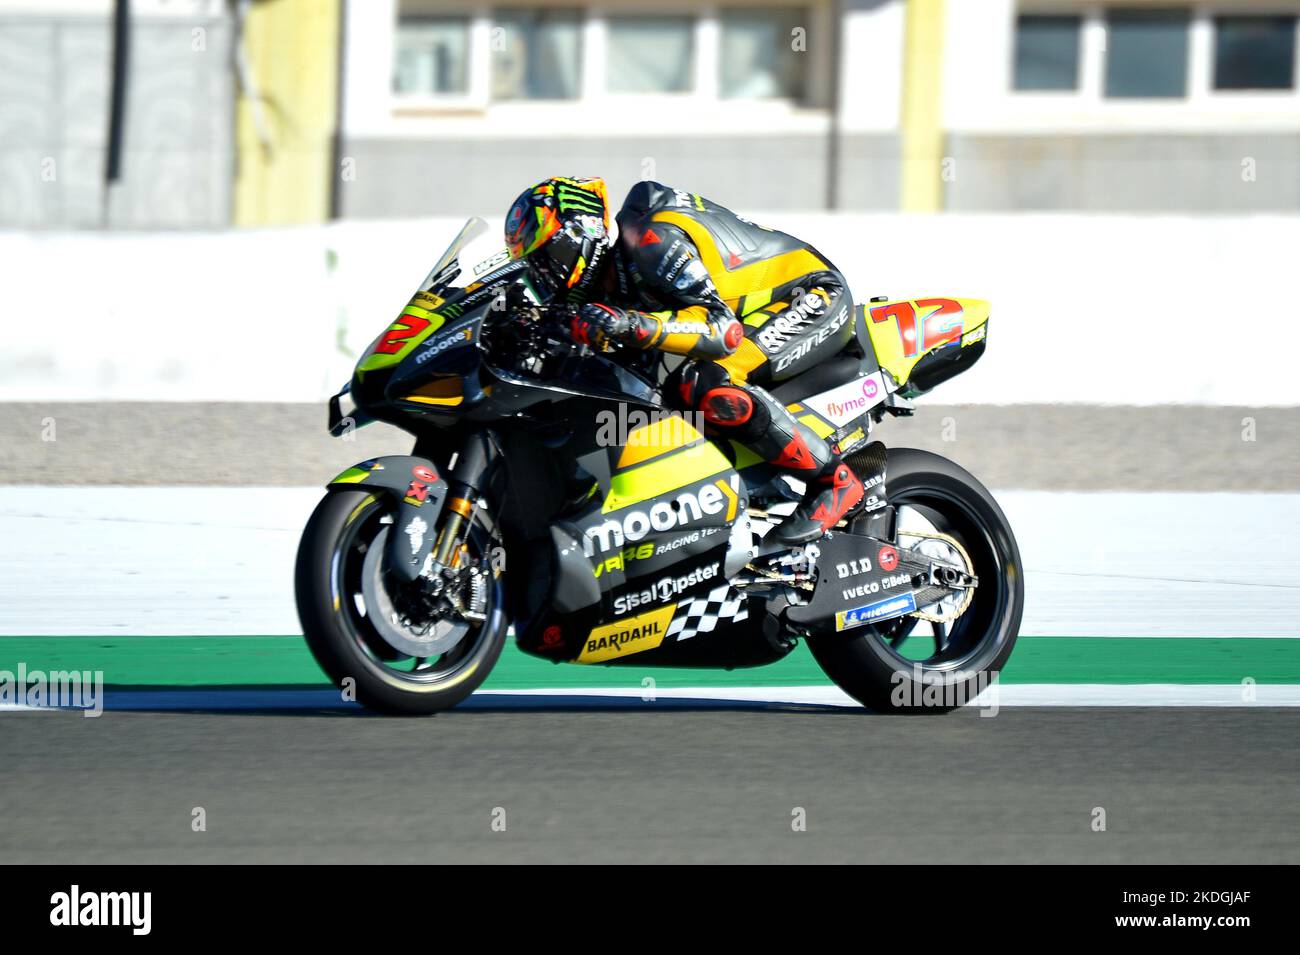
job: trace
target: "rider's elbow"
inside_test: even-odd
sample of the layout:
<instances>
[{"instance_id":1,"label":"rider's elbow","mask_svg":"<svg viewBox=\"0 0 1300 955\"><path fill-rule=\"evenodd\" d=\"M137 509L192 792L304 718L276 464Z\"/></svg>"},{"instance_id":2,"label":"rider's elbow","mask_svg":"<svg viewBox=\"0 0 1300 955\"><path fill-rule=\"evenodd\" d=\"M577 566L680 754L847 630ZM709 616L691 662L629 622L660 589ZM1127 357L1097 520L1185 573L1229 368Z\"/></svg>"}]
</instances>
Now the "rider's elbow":
<instances>
[{"instance_id":1,"label":"rider's elbow","mask_svg":"<svg viewBox=\"0 0 1300 955\"><path fill-rule=\"evenodd\" d=\"M719 342L723 352L722 357L730 356L739 348L744 339L744 326L738 319L729 316L720 326Z\"/></svg>"}]
</instances>

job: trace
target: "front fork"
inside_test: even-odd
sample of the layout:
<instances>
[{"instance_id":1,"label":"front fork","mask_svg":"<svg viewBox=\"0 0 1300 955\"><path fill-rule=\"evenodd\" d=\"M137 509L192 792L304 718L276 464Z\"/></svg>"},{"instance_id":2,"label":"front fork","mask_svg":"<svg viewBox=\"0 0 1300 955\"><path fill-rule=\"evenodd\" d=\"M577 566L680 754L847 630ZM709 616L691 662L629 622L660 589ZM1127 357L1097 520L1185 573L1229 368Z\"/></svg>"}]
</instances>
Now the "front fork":
<instances>
[{"instance_id":1,"label":"front fork","mask_svg":"<svg viewBox=\"0 0 1300 955\"><path fill-rule=\"evenodd\" d=\"M471 526L475 507L486 488L491 468L499 453L495 435L490 430L471 434L457 456L449 474L449 492L445 506L445 514L433 551L435 569L459 567Z\"/></svg>"}]
</instances>

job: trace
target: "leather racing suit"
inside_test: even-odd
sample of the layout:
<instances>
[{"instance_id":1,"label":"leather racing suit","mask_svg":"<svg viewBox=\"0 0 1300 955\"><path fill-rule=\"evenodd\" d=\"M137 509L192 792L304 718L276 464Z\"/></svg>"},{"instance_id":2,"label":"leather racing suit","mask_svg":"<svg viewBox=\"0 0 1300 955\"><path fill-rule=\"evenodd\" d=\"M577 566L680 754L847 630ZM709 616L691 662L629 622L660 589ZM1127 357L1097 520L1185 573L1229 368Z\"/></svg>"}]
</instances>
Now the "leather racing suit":
<instances>
[{"instance_id":1,"label":"leather racing suit","mask_svg":"<svg viewBox=\"0 0 1300 955\"><path fill-rule=\"evenodd\" d=\"M863 498L862 484L822 438L796 419L763 386L792 377L837 354L854 334L852 301L844 276L813 247L787 234L758 225L701 196L647 181L633 186L616 218L618 230L613 259L617 286L606 303L591 307L618 311L630 319L630 336L638 346L685 356L688 360L674 374L675 396L683 410L698 411L714 436L735 440L775 466L808 483L809 492L799 510L776 529L777 538L793 544L813 539L838 521Z\"/></svg>"}]
</instances>

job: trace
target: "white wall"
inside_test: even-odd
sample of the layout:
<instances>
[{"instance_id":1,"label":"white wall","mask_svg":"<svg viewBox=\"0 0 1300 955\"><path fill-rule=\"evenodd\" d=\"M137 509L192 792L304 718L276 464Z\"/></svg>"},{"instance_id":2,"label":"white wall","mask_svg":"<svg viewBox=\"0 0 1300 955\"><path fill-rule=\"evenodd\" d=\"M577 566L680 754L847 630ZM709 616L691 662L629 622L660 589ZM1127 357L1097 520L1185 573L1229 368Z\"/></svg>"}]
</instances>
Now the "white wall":
<instances>
[{"instance_id":1,"label":"white wall","mask_svg":"<svg viewBox=\"0 0 1300 955\"><path fill-rule=\"evenodd\" d=\"M1298 320L1293 287L1300 217L938 216L785 215L756 218L808 238L847 273L860 302L874 296L961 295L993 301L988 352L978 366L929 396L933 402L1039 402L1300 405L1300 381L1289 344ZM395 316L460 222L428 220L396 223L341 223L323 227L194 234L0 234L6 282L0 288L0 400L320 400L347 379L355 355ZM492 217L492 234L477 247L489 251L500 219ZM339 258L333 273L325 265L330 248Z\"/></svg>"}]
</instances>

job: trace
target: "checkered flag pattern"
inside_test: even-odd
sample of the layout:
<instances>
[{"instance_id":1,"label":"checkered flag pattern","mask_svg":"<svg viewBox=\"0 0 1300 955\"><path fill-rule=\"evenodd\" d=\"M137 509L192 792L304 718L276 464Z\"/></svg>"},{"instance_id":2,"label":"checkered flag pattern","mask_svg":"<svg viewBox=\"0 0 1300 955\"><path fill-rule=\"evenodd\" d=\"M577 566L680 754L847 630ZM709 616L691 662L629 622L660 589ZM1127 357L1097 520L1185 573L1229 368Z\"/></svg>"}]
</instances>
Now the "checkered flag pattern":
<instances>
[{"instance_id":1,"label":"checkered flag pattern","mask_svg":"<svg viewBox=\"0 0 1300 955\"><path fill-rule=\"evenodd\" d=\"M748 618L747 599L738 591L724 583L707 594L694 597L680 603L666 633L666 640L675 639L679 641L691 638L697 634L712 632L719 620L738 621Z\"/></svg>"}]
</instances>

